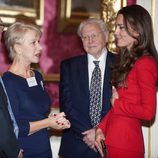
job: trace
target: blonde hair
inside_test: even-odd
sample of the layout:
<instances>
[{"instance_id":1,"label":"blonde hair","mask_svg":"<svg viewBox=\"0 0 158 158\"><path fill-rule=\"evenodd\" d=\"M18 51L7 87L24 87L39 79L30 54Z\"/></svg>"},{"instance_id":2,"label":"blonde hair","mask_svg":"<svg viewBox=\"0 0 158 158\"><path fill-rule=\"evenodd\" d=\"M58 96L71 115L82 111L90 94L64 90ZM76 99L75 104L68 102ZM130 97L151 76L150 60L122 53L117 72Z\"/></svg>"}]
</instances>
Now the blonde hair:
<instances>
[{"instance_id":1,"label":"blonde hair","mask_svg":"<svg viewBox=\"0 0 158 158\"><path fill-rule=\"evenodd\" d=\"M41 32L39 28L36 26L31 24L27 24L22 22L15 22L15 23L10 26L9 26L4 35L5 44L9 54L9 56L11 59L12 61L14 58L16 53L14 49L14 45L16 44L20 44L24 42L24 37L27 32L27 31L32 30L36 32L36 36L41 36Z\"/></svg>"}]
</instances>

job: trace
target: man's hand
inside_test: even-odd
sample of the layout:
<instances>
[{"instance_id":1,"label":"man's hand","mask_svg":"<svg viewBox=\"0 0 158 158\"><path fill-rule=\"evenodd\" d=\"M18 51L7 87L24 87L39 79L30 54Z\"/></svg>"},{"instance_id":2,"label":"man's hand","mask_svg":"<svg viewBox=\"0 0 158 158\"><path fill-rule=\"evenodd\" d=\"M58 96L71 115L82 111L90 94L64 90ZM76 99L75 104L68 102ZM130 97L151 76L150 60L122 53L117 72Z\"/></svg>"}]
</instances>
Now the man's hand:
<instances>
[{"instance_id":1,"label":"man's hand","mask_svg":"<svg viewBox=\"0 0 158 158\"><path fill-rule=\"evenodd\" d=\"M19 154L17 158L23 158L23 150L20 150Z\"/></svg>"},{"instance_id":2,"label":"man's hand","mask_svg":"<svg viewBox=\"0 0 158 158\"><path fill-rule=\"evenodd\" d=\"M84 135L83 140L90 148L96 151L95 146L95 129L89 129L91 130L84 131L82 134Z\"/></svg>"}]
</instances>

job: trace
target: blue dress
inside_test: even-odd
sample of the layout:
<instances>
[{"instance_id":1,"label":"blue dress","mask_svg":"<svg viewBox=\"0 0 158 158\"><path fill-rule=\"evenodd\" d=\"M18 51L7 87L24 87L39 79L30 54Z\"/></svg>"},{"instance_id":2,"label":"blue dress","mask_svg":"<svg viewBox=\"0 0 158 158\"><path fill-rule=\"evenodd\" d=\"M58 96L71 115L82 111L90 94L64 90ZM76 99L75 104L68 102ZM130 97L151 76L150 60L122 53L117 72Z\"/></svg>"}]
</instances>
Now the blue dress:
<instances>
[{"instance_id":1,"label":"blue dress","mask_svg":"<svg viewBox=\"0 0 158 158\"><path fill-rule=\"evenodd\" d=\"M15 118L19 127L19 133L18 140L20 147L20 148L24 150L24 158L52 158L52 156L49 138L49 133L47 129L42 129L35 133L31 135L28 135L30 126L29 127L29 122L38 121L46 118L46 114L49 112L51 103L48 95L43 86L43 80L42 76L38 71L34 71L37 84L37 85L30 87L29 88L28 83L26 79L22 77L12 73L8 71L3 74L2 78L8 94L13 112L15 116Z\"/></svg>"}]
</instances>

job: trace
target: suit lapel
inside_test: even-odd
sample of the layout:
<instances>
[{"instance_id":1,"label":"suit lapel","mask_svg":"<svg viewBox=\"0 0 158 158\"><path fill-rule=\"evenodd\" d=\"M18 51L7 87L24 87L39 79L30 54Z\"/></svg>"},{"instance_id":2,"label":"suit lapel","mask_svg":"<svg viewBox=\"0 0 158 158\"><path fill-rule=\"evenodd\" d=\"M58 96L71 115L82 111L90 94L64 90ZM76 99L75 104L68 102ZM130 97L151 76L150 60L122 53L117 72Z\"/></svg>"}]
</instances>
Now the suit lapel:
<instances>
[{"instance_id":1,"label":"suit lapel","mask_svg":"<svg viewBox=\"0 0 158 158\"><path fill-rule=\"evenodd\" d=\"M79 69L79 80L81 83L79 84L83 85L80 87L84 90L82 91L85 92L85 96L89 98L89 81L88 68L88 64L87 55L84 55L83 58L82 57L80 62Z\"/></svg>"},{"instance_id":2,"label":"suit lapel","mask_svg":"<svg viewBox=\"0 0 158 158\"><path fill-rule=\"evenodd\" d=\"M102 101L103 107L103 111L106 111L106 107L107 109L106 105L103 104L107 103L106 99L110 98L107 96L111 95L108 93L112 90L109 90L110 77L110 73L111 69L110 71L110 66L112 62L112 60L109 54L109 53L108 51L106 60L105 65L105 72L104 77L103 92L103 96Z\"/></svg>"},{"instance_id":3,"label":"suit lapel","mask_svg":"<svg viewBox=\"0 0 158 158\"><path fill-rule=\"evenodd\" d=\"M84 94L85 92L85 99L88 99L89 101L89 82L88 67L88 62L87 55L84 55L80 60L78 66L78 79L80 83L81 87L82 90L81 90ZM110 56L108 52L107 55L107 56L105 64L105 71L104 78L103 93L103 100L102 102L104 105L105 101L106 97L108 92L109 92L109 89L106 88L108 87L110 80L110 70L109 66L111 65L112 61L111 57ZM102 106L104 107L106 106Z\"/></svg>"},{"instance_id":4,"label":"suit lapel","mask_svg":"<svg viewBox=\"0 0 158 158\"><path fill-rule=\"evenodd\" d=\"M105 69L104 80L104 84L105 86L108 82L109 84L109 79L110 75L109 77L110 73L110 68L109 67L111 63L111 59L110 58L109 53L107 53L107 56L105 64Z\"/></svg>"}]
</instances>

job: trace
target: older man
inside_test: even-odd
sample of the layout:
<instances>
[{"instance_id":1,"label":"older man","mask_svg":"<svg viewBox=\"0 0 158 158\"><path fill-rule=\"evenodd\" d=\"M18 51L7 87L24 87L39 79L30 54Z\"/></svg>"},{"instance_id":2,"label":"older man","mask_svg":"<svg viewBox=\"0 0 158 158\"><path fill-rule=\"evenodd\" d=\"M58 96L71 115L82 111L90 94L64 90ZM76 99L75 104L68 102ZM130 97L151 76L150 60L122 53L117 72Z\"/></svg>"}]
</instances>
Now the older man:
<instances>
[{"instance_id":1,"label":"older man","mask_svg":"<svg viewBox=\"0 0 158 158\"><path fill-rule=\"evenodd\" d=\"M13 122L10 116L10 114L8 110L8 102L7 97L4 90L2 85L0 81L0 158L23 158L22 153L17 143L16 137L13 128ZM0 20L0 40L2 35L2 34L4 27L4 26L1 19Z\"/></svg>"},{"instance_id":2,"label":"older man","mask_svg":"<svg viewBox=\"0 0 158 158\"><path fill-rule=\"evenodd\" d=\"M97 151L94 146L95 136L95 129L98 124L103 117L109 110L111 106L110 101L111 94L110 73L110 66L114 61L115 55L108 51L106 47L107 42L108 38L108 32L104 22L102 20L94 19L89 19L82 22L79 26L78 30L78 34L82 41L84 49L86 54L63 61L61 65L61 70L60 93L60 102L61 110L65 112L72 125L70 129L64 131L62 137L59 155L64 158L99 158L99 155Z\"/></svg>"}]
</instances>

